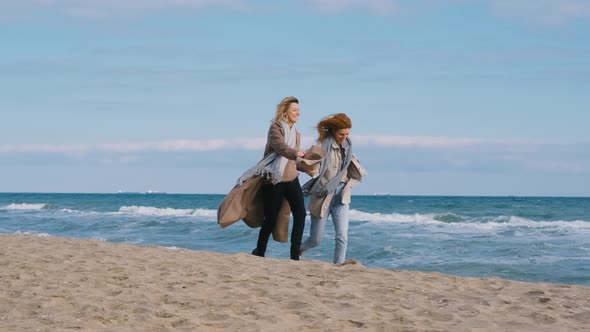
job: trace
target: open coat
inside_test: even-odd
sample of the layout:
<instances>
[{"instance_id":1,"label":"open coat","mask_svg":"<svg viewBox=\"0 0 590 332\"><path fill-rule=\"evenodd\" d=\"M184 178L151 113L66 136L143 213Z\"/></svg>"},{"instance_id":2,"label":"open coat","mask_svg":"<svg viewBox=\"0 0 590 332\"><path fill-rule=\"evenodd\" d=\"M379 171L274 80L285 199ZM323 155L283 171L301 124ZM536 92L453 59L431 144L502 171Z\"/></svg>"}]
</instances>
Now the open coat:
<instances>
[{"instance_id":1,"label":"open coat","mask_svg":"<svg viewBox=\"0 0 590 332\"><path fill-rule=\"evenodd\" d=\"M260 188L265 180L263 177L256 175L237 185L228 193L222 201L217 211L217 216L219 225L224 228L242 219L249 226L253 228L261 227L264 221L264 205L262 195ZM283 199L283 203L278 216L276 225L273 231L273 240L280 242L288 242L289 234L289 224L291 211L287 201ZM306 151L306 157L298 160L297 166L299 170L306 171L322 160L325 155L322 149L315 146Z\"/></svg>"},{"instance_id":2,"label":"open coat","mask_svg":"<svg viewBox=\"0 0 590 332\"><path fill-rule=\"evenodd\" d=\"M349 204L351 201L351 194L352 188L358 184L366 174L368 173L354 154L348 167L347 172L349 179L342 191L341 204ZM324 217L328 211L329 207L334 196L334 191L324 196L318 196L314 194L310 195L309 203L308 207L311 215L320 219ZM318 178L314 178L307 182L303 187L309 189Z\"/></svg>"}]
</instances>

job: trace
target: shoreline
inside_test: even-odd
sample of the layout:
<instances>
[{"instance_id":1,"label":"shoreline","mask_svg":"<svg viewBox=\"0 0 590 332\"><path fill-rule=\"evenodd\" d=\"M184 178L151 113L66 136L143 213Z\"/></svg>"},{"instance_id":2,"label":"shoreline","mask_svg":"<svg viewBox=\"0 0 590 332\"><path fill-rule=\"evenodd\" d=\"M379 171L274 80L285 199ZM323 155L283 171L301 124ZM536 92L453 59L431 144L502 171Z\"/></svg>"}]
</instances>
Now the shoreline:
<instances>
[{"instance_id":1,"label":"shoreline","mask_svg":"<svg viewBox=\"0 0 590 332\"><path fill-rule=\"evenodd\" d=\"M587 331L590 324L590 287L575 285L523 282L494 278L460 277L436 273L367 268L355 261L341 265L315 261L262 258L244 254L223 254L211 252L103 242L95 240L23 235L0 235L0 326L8 330L35 330L46 331L69 329L94 330L98 329L260 331L337 331L360 330L413 331Z\"/></svg>"}]
</instances>

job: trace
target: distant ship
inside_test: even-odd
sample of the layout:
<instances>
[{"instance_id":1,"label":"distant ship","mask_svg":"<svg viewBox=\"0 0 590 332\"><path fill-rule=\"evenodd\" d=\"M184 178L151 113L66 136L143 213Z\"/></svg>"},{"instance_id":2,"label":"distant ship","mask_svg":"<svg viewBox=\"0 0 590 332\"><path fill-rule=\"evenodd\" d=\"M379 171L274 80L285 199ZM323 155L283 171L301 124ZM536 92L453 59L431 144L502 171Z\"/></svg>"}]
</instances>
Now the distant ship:
<instances>
[{"instance_id":1,"label":"distant ship","mask_svg":"<svg viewBox=\"0 0 590 332\"><path fill-rule=\"evenodd\" d=\"M151 190L151 189L144 192L130 192L119 190L115 193L120 194L166 194L168 193L159 191L155 190Z\"/></svg>"},{"instance_id":2,"label":"distant ship","mask_svg":"<svg viewBox=\"0 0 590 332\"><path fill-rule=\"evenodd\" d=\"M115 193L120 194L140 194L140 192L128 192L120 190L119 190Z\"/></svg>"},{"instance_id":3,"label":"distant ship","mask_svg":"<svg viewBox=\"0 0 590 332\"><path fill-rule=\"evenodd\" d=\"M152 189L148 190L144 193L147 194L166 194L166 192L162 192L155 190L150 190Z\"/></svg>"}]
</instances>

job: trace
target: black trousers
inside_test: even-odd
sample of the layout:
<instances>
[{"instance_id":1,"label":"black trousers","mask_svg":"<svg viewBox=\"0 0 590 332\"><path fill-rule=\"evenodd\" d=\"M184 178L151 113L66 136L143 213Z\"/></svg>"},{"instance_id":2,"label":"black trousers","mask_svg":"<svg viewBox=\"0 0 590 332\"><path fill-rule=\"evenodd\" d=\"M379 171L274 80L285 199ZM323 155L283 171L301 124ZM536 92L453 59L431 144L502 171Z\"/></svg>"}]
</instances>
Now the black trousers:
<instances>
[{"instance_id":1,"label":"black trousers","mask_svg":"<svg viewBox=\"0 0 590 332\"><path fill-rule=\"evenodd\" d=\"M282 182L275 184L263 184L262 191L264 206L264 214L265 220L260 230L258 238L256 251L258 256L264 256L269 238L276 225L278 215L285 197L290 207L293 217L293 224L291 234L291 248L290 253L291 259L299 260L299 252L305 224L306 211L304 203L304 199L299 180L298 178L289 182Z\"/></svg>"}]
</instances>

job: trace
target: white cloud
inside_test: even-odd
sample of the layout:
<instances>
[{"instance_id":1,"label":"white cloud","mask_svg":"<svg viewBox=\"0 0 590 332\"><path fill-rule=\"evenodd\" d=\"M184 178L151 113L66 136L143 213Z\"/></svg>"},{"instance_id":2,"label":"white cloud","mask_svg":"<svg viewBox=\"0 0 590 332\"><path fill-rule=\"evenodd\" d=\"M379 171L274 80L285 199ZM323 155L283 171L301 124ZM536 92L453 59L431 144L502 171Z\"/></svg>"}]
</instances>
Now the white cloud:
<instances>
[{"instance_id":1,"label":"white cloud","mask_svg":"<svg viewBox=\"0 0 590 332\"><path fill-rule=\"evenodd\" d=\"M187 152L231 150L262 150L266 143L266 138L262 137L255 138L213 139L192 140L188 139L170 140L155 142L83 144L8 144L0 145L0 153L45 153L68 154L79 154L92 152L117 153L168 152ZM440 150L486 146L492 145L511 152L523 152L540 145L550 144L550 142L512 142L497 140L486 140L473 138L432 136L418 136L354 135L352 138L355 146L418 149L431 149ZM301 140L301 146L306 147L314 144L315 138L303 136Z\"/></svg>"},{"instance_id":2,"label":"white cloud","mask_svg":"<svg viewBox=\"0 0 590 332\"><path fill-rule=\"evenodd\" d=\"M212 140L199 141L193 140L184 140L168 141L156 144L157 150L165 152L168 151L207 151L224 149L232 143L228 140L214 139Z\"/></svg>"},{"instance_id":3,"label":"white cloud","mask_svg":"<svg viewBox=\"0 0 590 332\"><path fill-rule=\"evenodd\" d=\"M4 11L21 13L26 12L34 13L40 9L60 12L69 16L94 19L120 15L124 14L145 13L143 12L171 9L201 9L213 7L220 7L232 10L248 10L248 0L128 0L124 1L116 0L21 0L16 4L10 0L0 0L0 12Z\"/></svg>"},{"instance_id":4,"label":"white cloud","mask_svg":"<svg viewBox=\"0 0 590 332\"><path fill-rule=\"evenodd\" d=\"M131 143L78 144L8 144L0 145L0 153L42 153L75 154L95 152L118 153L164 152L177 152L229 150L233 149L242 150L251 150L262 149L266 141L265 138L237 138L235 139L178 140L173 140L157 142Z\"/></svg>"},{"instance_id":5,"label":"white cloud","mask_svg":"<svg viewBox=\"0 0 590 332\"><path fill-rule=\"evenodd\" d=\"M336 13L356 9L367 9L370 13L378 15L390 14L402 11L406 12L428 11L439 9L457 8L477 4L488 7L493 15L546 24L557 24L579 19L590 19L590 1L586 0L416 0L409 2L397 0L303 0L314 10L327 13Z\"/></svg>"},{"instance_id":6,"label":"white cloud","mask_svg":"<svg viewBox=\"0 0 590 332\"><path fill-rule=\"evenodd\" d=\"M362 9L366 9L370 12L377 15L384 15L394 13L398 8L397 1L391 0L303 0L307 3L315 10L326 13L338 13L350 9L354 9L358 8Z\"/></svg>"},{"instance_id":7,"label":"white cloud","mask_svg":"<svg viewBox=\"0 0 590 332\"><path fill-rule=\"evenodd\" d=\"M10 19L17 13L39 14L39 10L55 11L68 16L93 19L124 15L134 15L165 10L198 10L210 8L220 8L233 11L256 12L268 12L269 7L274 12L282 10L290 10L294 7L304 7L312 11L327 14L336 14L348 11L359 10L364 10L374 15L388 15L401 12L414 13L424 11L445 10L467 6L478 5L488 8L493 15L546 24L557 24L579 19L590 20L590 1L586 0L416 0L412 1L390 0L292 0L287 2L273 3L257 0L129 0L125 1L115 0L22 0L18 1L6 0L0 0L0 17Z\"/></svg>"},{"instance_id":8,"label":"white cloud","mask_svg":"<svg viewBox=\"0 0 590 332\"><path fill-rule=\"evenodd\" d=\"M419 136L355 136L354 139L355 144L388 147L415 148L443 148L466 147L487 143L479 139L467 138L441 137Z\"/></svg>"},{"instance_id":9,"label":"white cloud","mask_svg":"<svg viewBox=\"0 0 590 332\"><path fill-rule=\"evenodd\" d=\"M13 145L5 144L0 146L0 153L80 153L85 152L89 150L89 145L73 144L17 144Z\"/></svg>"},{"instance_id":10,"label":"white cloud","mask_svg":"<svg viewBox=\"0 0 590 332\"><path fill-rule=\"evenodd\" d=\"M86 151L94 150L112 152L116 153L120 153L139 152L148 150L150 148L150 144L144 143L133 144L125 143L110 143L106 144L101 144L94 146L88 145Z\"/></svg>"}]
</instances>

